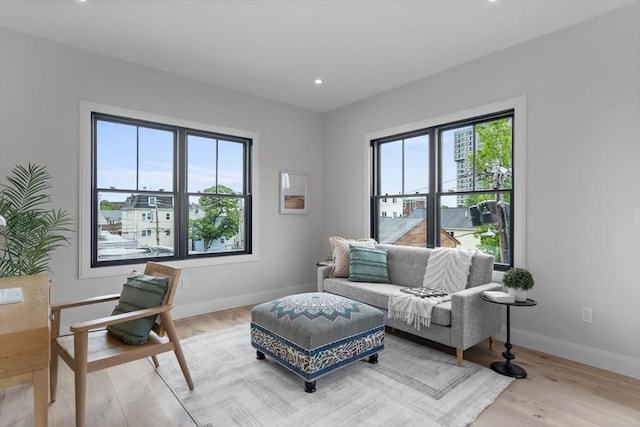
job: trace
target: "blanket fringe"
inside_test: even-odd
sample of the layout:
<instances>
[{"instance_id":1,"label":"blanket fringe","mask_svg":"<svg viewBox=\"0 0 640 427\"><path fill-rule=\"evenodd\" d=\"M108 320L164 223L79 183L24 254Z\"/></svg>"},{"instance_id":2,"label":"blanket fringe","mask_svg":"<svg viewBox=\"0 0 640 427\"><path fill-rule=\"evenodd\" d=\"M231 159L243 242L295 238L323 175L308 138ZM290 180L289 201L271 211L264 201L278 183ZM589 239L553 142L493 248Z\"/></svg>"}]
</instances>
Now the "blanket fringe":
<instances>
[{"instance_id":1,"label":"blanket fringe","mask_svg":"<svg viewBox=\"0 0 640 427\"><path fill-rule=\"evenodd\" d=\"M393 312L389 312L389 317L402 320L408 324L411 325L418 330L420 330L421 325L428 327L430 326L430 317L428 317L413 313L394 310Z\"/></svg>"},{"instance_id":2,"label":"blanket fringe","mask_svg":"<svg viewBox=\"0 0 640 427\"><path fill-rule=\"evenodd\" d=\"M430 327L431 313L434 306L442 302L450 300L451 296L423 298L407 294L399 293L390 295L388 306L388 314L389 318L401 320L419 330L421 326Z\"/></svg>"}]
</instances>

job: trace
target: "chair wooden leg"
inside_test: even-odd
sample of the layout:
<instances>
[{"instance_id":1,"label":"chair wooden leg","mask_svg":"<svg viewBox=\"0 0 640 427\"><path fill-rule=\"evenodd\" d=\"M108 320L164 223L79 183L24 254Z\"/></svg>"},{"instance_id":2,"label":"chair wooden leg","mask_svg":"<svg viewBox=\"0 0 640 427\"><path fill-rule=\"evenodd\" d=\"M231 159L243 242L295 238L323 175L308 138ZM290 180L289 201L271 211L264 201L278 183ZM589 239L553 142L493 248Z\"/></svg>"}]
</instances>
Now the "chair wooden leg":
<instances>
[{"instance_id":1,"label":"chair wooden leg","mask_svg":"<svg viewBox=\"0 0 640 427\"><path fill-rule=\"evenodd\" d=\"M159 362L158 359L156 355L152 355L152 360L155 367L156 368L160 367L159 366Z\"/></svg>"},{"instance_id":2,"label":"chair wooden leg","mask_svg":"<svg viewBox=\"0 0 640 427\"><path fill-rule=\"evenodd\" d=\"M461 349L456 349L457 366L460 367L464 366L463 365L463 350Z\"/></svg>"},{"instance_id":3,"label":"chair wooden leg","mask_svg":"<svg viewBox=\"0 0 640 427\"><path fill-rule=\"evenodd\" d=\"M56 348L56 340L60 334L60 310L52 311L51 318L51 346L50 355L49 378L49 385L50 401L53 402L56 400L57 390L58 365L59 357Z\"/></svg>"},{"instance_id":4,"label":"chair wooden leg","mask_svg":"<svg viewBox=\"0 0 640 427\"><path fill-rule=\"evenodd\" d=\"M489 339L489 346L490 350L494 350L495 340L494 336L490 336Z\"/></svg>"},{"instance_id":5,"label":"chair wooden leg","mask_svg":"<svg viewBox=\"0 0 640 427\"><path fill-rule=\"evenodd\" d=\"M169 312L161 313L162 323L168 336L174 347L174 351L180 367L190 390L194 389L193 383L182 349L178 335Z\"/></svg>"},{"instance_id":6,"label":"chair wooden leg","mask_svg":"<svg viewBox=\"0 0 640 427\"><path fill-rule=\"evenodd\" d=\"M74 333L74 353L75 363L73 368L75 375L75 393L76 427L84 427L85 423L86 397L87 362L88 340L88 331Z\"/></svg>"}]
</instances>

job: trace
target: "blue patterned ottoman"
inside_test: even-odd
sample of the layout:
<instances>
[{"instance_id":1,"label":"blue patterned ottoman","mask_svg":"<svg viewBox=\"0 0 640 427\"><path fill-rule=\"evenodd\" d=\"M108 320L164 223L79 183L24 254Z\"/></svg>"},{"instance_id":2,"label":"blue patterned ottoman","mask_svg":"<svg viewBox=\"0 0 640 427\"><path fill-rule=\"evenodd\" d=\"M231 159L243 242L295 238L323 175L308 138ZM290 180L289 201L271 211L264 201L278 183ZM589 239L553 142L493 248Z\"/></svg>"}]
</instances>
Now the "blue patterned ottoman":
<instances>
[{"instance_id":1,"label":"blue patterned ottoman","mask_svg":"<svg viewBox=\"0 0 640 427\"><path fill-rule=\"evenodd\" d=\"M328 293L305 293L285 297L261 304L253 308L251 314L251 344L257 351L257 359L264 359L266 354L285 367L305 379L305 392L315 392L315 380L339 368L368 356L370 363L377 363L377 353L384 348L384 313L363 303Z\"/></svg>"}]
</instances>

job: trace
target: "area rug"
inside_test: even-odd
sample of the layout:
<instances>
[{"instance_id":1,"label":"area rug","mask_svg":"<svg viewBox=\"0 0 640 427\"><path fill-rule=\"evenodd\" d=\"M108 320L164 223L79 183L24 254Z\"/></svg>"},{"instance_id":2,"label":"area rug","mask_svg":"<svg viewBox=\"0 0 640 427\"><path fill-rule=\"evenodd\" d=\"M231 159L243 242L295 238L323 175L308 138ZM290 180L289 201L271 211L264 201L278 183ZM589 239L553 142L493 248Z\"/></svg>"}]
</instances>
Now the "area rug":
<instances>
[{"instance_id":1,"label":"area rug","mask_svg":"<svg viewBox=\"0 0 640 427\"><path fill-rule=\"evenodd\" d=\"M454 356L388 333L385 338L385 348L379 355L379 363L374 365L361 360L317 380L317 392L305 393L303 380L268 357L264 360L257 360L255 350L251 347L249 323L218 332L182 339L183 350L195 385L193 392L189 390L172 352L161 355L158 373L199 426L397 426L463 426L473 421L514 379L498 374L487 368L465 361L463 367L458 367Z\"/></svg>"}]
</instances>

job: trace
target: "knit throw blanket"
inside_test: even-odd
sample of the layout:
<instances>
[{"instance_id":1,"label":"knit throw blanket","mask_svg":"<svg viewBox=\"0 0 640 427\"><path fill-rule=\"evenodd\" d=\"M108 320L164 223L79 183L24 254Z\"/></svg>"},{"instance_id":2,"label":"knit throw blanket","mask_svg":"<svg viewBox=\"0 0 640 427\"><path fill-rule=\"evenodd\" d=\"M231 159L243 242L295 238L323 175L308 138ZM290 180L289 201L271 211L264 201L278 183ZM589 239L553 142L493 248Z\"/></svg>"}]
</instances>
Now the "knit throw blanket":
<instances>
[{"instance_id":1,"label":"knit throw blanket","mask_svg":"<svg viewBox=\"0 0 640 427\"><path fill-rule=\"evenodd\" d=\"M430 326L431 316L433 307L438 304L450 300L451 296L449 295L437 297L420 297L401 292L390 294L388 305L388 314L389 318L402 320L419 330L422 325L428 327Z\"/></svg>"},{"instance_id":2,"label":"knit throw blanket","mask_svg":"<svg viewBox=\"0 0 640 427\"><path fill-rule=\"evenodd\" d=\"M429 258L423 282L423 287L441 290L448 294L445 296L424 298L400 292L390 295L388 306L388 317L395 319L400 319L413 326L419 331L421 325L430 327L431 315L434 306L440 303L451 300L451 294L463 290L466 286L474 252L462 249L442 248L435 248Z\"/></svg>"}]
</instances>

